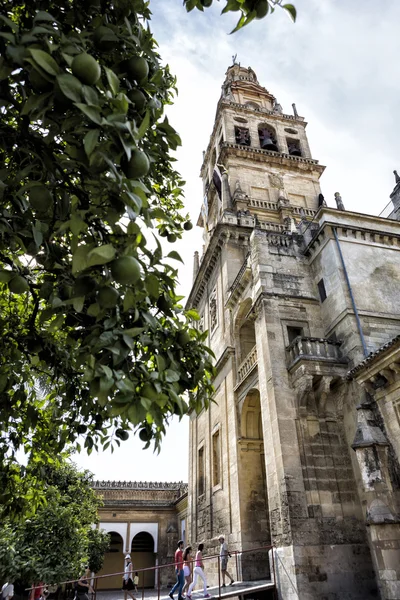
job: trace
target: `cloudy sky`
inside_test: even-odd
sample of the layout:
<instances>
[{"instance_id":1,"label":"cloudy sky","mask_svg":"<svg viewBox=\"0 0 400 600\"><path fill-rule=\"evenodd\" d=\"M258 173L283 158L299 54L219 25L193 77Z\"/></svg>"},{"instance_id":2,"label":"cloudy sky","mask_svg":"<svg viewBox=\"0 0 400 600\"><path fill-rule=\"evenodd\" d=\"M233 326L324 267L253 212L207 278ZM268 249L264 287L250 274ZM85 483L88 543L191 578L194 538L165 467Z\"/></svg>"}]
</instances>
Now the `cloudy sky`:
<instances>
[{"instance_id":1,"label":"cloudy sky","mask_svg":"<svg viewBox=\"0 0 400 600\"><path fill-rule=\"evenodd\" d=\"M228 36L237 19L236 15L218 15L225 3L214 0L213 7L202 13L196 10L187 15L180 0L150 0L153 13L152 27L163 60L178 78L179 95L169 113L170 120L182 137L183 145L177 156L177 166L186 181L186 207L195 223L200 211L202 192L199 170L213 125L216 107L225 73L235 54L242 65L254 68L260 83L277 98L285 113L292 113L291 105L295 101L298 112L308 123L307 132L313 157L328 168L320 181L327 203L334 206L333 192L340 191L346 209L378 215L387 203L394 184L393 169L400 169L400 35L400 1L389 0L383 3L373 0L294 0L299 15L295 25L281 9L264 20L254 22L239 32ZM186 418L182 423L172 423L160 456L141 450L141 444L135 440L124 443L118 453L76 457L76 463L93 471L100 479L153 480L187 480L188 426ZM186 265L180 270L180 282L183 295L189 292L192 279L192 259L194 251L201 249L201 232L198 228L185 235L185 240L173 246L185 259Z\"/></svg>"}]
</instances>

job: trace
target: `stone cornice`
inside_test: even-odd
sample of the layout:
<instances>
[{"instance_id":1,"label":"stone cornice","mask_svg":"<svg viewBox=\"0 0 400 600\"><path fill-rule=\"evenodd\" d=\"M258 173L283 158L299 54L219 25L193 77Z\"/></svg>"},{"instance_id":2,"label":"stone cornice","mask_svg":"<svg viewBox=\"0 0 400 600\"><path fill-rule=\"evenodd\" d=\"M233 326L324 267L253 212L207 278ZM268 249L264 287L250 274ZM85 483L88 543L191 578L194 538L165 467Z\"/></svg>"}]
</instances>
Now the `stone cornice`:
<instances>
[{"instance_id":1,"label":"stone cornice","mask_svg":"<svg viewBox=\"0 0 400 600\"><path fill-rule=\"evenodd\" d=\"M130 509L134 508L136 509L141 508L145 509L154 508L158 510L165 509L174 510L176 505L176 501L159 501L155 500L119 499L111 499L103 498L103 507L100 508L100 511L106 509L110 509L115 507L122 508Z\"/></svg>"},{"instance_id":2,"label":"stone cornice","mask_svg":"<svg viewBox=\"0 0 400 600\"><path fill-rule=\"evenodd\" d=\"M396 246L400 251L400 222L389 220L371 215L346 211L340 211L334 208L322 207L317 213L310 225L317 229L310 234L308 234L311 238L304 250L304 254L309 255L331 236L331 232L332 228L336 228L341 239L361 243L379 243L385 245ZM308 230L305 230L303 234L306 239Z\"/></svg>"},{"instance_id":3,"label":"stone cornice","mask_svg":"<svg viewBox=\"0 0 400 600\"><path fill-rule=\"evenodd\" d=\"M228 346L223 352L222 354L217 361L215 365L215 367L218 374L222 369L228 360L235 355L235 351L234 347Z\"/></svg>"},{"instance_id":4,"label":"stone cornice","mask_svg":"<svg viewBox=\"0 0 400 600\"><path fill-rule=\"evenodd\" d=\"M306 169L310 171L317 171L321 177L325 169L317 160L303 157L293 156L289 154L279 152L275 152L255 147L242 145L236 143L224 142L221 146L221 152L216 162L224 164L227 156L233 153L236 156L245 158L251 156L251 161L265 162L266 157L268 157L268 163L272 165L286 166L293 171L294 166L302 170Z\"/></svg>"},{"instance_id":5,"label":"stone cornice","mask_svg":"<svg viewBox=\"0 0 400 600\"><path fill-rule=\"evenodd\" d=\"M361 362L348 372L347 377L349 379L365 379L364 375L366 375L368 370L368 376L374 377L383 368L388 365L384 364L386 357L390 357L390 363L399 359L400 357L400 335L398 335L375 351L371 353Z\"/></svg>"}]
</instances>

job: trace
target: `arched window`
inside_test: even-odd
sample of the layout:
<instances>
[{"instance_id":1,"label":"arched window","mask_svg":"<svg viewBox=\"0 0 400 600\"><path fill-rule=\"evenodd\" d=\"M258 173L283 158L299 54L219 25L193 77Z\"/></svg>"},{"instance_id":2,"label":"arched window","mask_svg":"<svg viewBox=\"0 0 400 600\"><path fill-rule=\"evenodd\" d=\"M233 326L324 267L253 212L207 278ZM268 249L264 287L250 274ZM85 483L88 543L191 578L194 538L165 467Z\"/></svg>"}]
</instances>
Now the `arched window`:
<instances>
[{"instance_id":1,"label":"arched window","mask_svg":"<svg viewBox=\"0 0 400 600\"><path fill-rule=\"evenodd\" d=\"M262 124L258 126L258 131L260 143L260 147L263 149L276 152L280 152L277 143L276 133L274 129L271 125L266 124Z\"/></svg>"},{"instance_id":2,"label":"arched window","mask_svg":"<svg viewBox=\"0 0 400 600\"><path fill-rule=\"evenodd\" d=\"M143 531L135 535L132 541L131 548L131 552L154 552L154 540L151 534L147 532Z\"/></svg>"},{"instance_id":3,"label":"arched window","mask_svg":"<svg viewBox=\"0 0 400 600\"><path fill-rule=\"evenodd\" d=\"M287 138L288 153L291 155L296 156L302 156L300 142L298 139Z\"/></svg>"},{"instance_id":4,"label":"arched window","mask_svg":"<svg viewBox=\"0 0 400 600\"><path fill-rule=\"evenodd\" d=\"M139 586L141 589L154 587L155 581L155 569L154 538L148 531L141 531L133 537L131 545L132 560L135 570L146 569L139 572Z\"/></svg>"},{"instance_id":5,"label":"arched window","mask_svg":"<svg viewBox=\"0 0 400 600\"><path fill-rule=\"evenodd\" d=\"M247 319L240 328L239 333L240 353L242 360L249 354L254 347L256 343L254 322Z\"/></svg>"},{"instance_id":6,"label":"arched window","mask_svg":"<svg viewBox=\"0 0 400 600\"><path fill-rule=\"evenodd\" d=\"M245 318L251 308L252 302L251 298L248 298L242 302L239 308L235 321L235 334L238 363L242 363L254 347L256 343L254 321Z\"/></svg>"},{"instance_id":7,"label":"arched window","mask_svg":"<svg viewBox=\"0 0 400 600\"><path fill-rule=\"evenodd\" d=\"M258 439L262 441L263 437L261 415L260 396L259 391L253 388L247 395L242 408L241 421L241 437L248 439Z\"/></svg>"},{"instance_id":8,"label":"arched window","mask_svg":"<svg viewBox=\"0 0 400 600\"><path fill-rule=\"evenodd\" d=\"M113 531L111 531L110 533L109 531L110 541L110 545L108 551L108 552L112 553L119 552L123 552L123 541L121 535Z\"/></svg>"}]
</instances>

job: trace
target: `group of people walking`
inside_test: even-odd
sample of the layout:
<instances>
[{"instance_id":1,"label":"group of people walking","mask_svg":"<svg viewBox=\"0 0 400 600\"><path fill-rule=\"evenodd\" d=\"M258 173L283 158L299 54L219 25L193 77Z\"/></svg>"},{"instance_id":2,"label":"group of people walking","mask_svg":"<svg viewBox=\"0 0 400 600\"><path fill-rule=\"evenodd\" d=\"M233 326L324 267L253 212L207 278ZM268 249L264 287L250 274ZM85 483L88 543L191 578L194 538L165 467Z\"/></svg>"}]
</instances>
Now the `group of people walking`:
<instances>
[{"instance_id":1,"label":"group of people walking","mask_svg":"<svg viewBox=\"0 0 400 600\"><path fill-rule=\"evenodd\" d=\"M189 545L183 550L184 542L180 539L175 554L175 568L177 580L170 592L169 597L174 600L174 593L178 590L178 600L186 599L191 600L192 596L192 592L196 585L198 578L202 579L203 587L204 598L211 598L207 591L207 581L204 571L203 554L204 544L200 543L198 546L194 561L191 554L193 548ZM221 535L219 538L220 546L220 565L222 580L222 587L226 587L226 575L230 580L230 586L235 582L227 570L228 560L230 556L225 538ZM186 596L184 594L187 589Z\"/></svg>"}]
</instances>

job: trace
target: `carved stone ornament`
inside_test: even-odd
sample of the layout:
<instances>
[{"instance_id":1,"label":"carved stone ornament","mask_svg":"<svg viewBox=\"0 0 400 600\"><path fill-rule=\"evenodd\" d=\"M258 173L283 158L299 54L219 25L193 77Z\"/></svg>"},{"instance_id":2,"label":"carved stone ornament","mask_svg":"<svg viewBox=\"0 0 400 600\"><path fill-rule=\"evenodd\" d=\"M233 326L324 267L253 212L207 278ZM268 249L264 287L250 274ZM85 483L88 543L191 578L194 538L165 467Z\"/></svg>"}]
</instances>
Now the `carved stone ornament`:
<instances>
[{"instance_id":1,"label":"carved stone ornament","mask_svg":"<svg viewBox=\"0 0 400 600\"><path fill-rule=\"evenodd\" d=\"M183 492L187 491L189 485L181 481L179 482L173 482L133 481L115 481L97 480L92 483L92 488L103 489L128 489L141 490L145 489L180 490Z\"/></svg>"},{"instance_id":2,"label":"carved stone ornament","mask_svg":"<svg viewBox=\"0 0 400 600\"><path fill-rule=\"evenodd\" d=\"M210 297L209 303L210 321L210 328L211 332L213 332L217 326L218 322L217 301L217 293L216 289L214 289Z\"/></svg>"},{"instance_id":3,"label":"carved stone ornament","mask_svg":"<svg viewBox=\"0 0 400 600\"><path fill-rule=\"evenodd\" d=\"M204 330L204 316L203 314L200 318L200 320L198 322L198 327L199 331L203 332Z\"/></svg>"},{"instance_id":4,"label":"carved stone ornament","mask_svg":"<svg viewBox=\"0 0 400 600\"><path fill-rule=\"evenodd\" d=\"M240 181L236 181L234 195L233 193L233 197L235 201L239 200L243 200L246 198L246 194L243 191L240 185Z\"/></svg>"},{"instance_id":5,"label":"carved stone ornament","mask_svg":"<svg viewBox=\"0 0 400 600\"><path fill-rule=\"evenodd\" d=\"M283 189L284 185L283 181L283 177L279 175L274 174L270 174L269 176L269 180L271 187L281 189Z\"/></svg>"},{"instance_id":6,"label":"carved stone ornament","mask_svg":"<svg viewBox=\"0 0 400 600\"><path fill-rule=\"evenodd\" d=\"M339 192L336 192L334 195L335 200L337 205L337 209L342 211L346 210L345 209L341 196Z\"/></svg>"}]
</instances>

